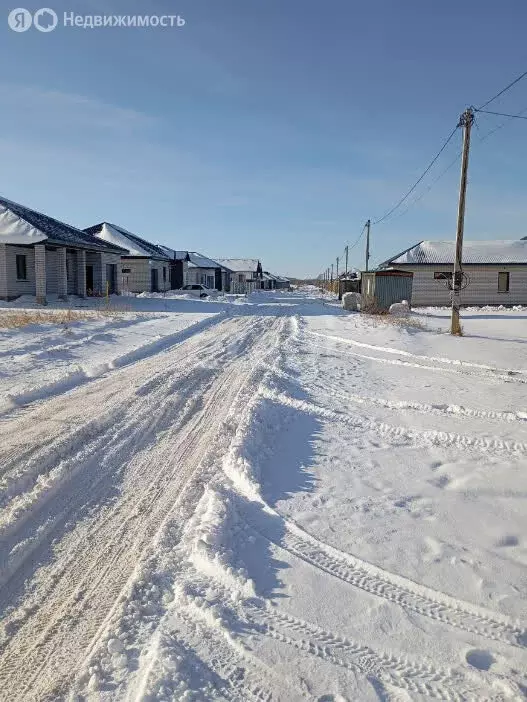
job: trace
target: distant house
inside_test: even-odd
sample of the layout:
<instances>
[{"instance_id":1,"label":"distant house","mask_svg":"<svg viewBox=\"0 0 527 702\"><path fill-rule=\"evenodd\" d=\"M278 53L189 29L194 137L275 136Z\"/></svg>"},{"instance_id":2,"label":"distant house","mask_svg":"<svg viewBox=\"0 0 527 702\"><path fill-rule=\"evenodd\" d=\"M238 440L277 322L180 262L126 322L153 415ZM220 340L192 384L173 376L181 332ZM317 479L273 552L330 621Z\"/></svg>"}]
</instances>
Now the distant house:
<instances>
[{"instance_id":1,"label":"distant house","mask_svg":"<svg viewBox=\"0 0 527 702\"><path fill-rule=\"evenodd\" d=\"M278 275L276 275L267 271L263 271L262 279L261 284L261 288L265 290L286 289L290 289L290 282L288 279Z\"/></svg>"},{"instance_id":2,"label":"distant house","mask_svg":"<svg viewBox=\"0 0 527 702\"><path fill-rule=\"evenodd\" d=\"M163 292L171 289L170 278L170 261L169 257L162 248L128 231L122 227L106 222L101 223L87 228L84 231L102 241L119 246L126 251L121 255L122 273L122 291L135 293L148 292Z\"/></svg>"},{"instance_id":3,"label":"distant house","mask_svg":"<svg viewBox=\"0 0 527 702\"><path fill-rule=\"evenodd\" d=\"M289 279L282 276L276 275L275 276L275 288L278 289L290 289L291 287L291 283Z\"/></svg>"},{"instance_id":4,"label":"distant house","mask_svg":"<svg viewBox=\"0 0 527 702\"><path fill-rule=\"evenodd\" d=\"M121 285L120 274L120 258L123 250L112 243L102 241L79 229L7 199L0 197L0 299L10 300L24 294L36 296L38 302L45 303L48 295L57 295L61 297L76 295L83 297L87 295L119 294Z\"/></svg>"},{"instance_id":5,"label":"distant house","mask_svg":"<svg viewBox=\"0 0 527 702\"><path fill-rule=\"evenodd\" d=\"M232 272L231 278L230 293L241 294L249 293L262 288L263 282L263 270L259 259L240 259L218 258L217 261Z\"/></svg>"},{"instance_id":6,"label":"distant house","mask_svg":"<svg viewBox=\"0 0 527 702\"><path fill-rule=\"evenodd\" d=\"M484 241L465 241L463 247L463 275L461 295L461 305L506 305L527 304L527 238L522 240ZM392 267L413 272L412 306L440 306L450 304L455 250L454 241L422 241L382 263L380 268Z\"/></svg>"},{"instance_id":7,"label":"distant house","mask_svg":"<svg viewBox=\"0 0 527 702\"><path fill-rule=\"evenodd\" d=\"M178 289L188 284L201 284L211 289L215 289L219 291L229 291L231 271L219 262L209 258L197 252L189 251L182 251L174 250L164 246L160 246L170 258L171 264L171 280L173 289Z\"/></svg>"},{"instance_id":8,"label":"distant house","mask_svg":"<svg viewBox=\"0 0 527 702\"><path fill-rule=\"evenodd\" d=\"M276 285L277 279L274 275L267 271L263 271L261 285L261 289L268 290L272 290L276 289Z\"/></svg>"}]
</instances>

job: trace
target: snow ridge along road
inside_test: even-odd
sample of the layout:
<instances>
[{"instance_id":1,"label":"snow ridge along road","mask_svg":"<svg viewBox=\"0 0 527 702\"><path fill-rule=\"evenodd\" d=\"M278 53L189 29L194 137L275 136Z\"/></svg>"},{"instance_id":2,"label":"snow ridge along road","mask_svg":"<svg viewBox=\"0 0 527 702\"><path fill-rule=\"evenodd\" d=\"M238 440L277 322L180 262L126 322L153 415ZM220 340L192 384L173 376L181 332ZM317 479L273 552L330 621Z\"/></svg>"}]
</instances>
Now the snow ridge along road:
<instances>
[{"instance_id":1,"label":"snow ridge along road","mask_svg":"<svg viewBox=\"0 0 527 702\"><path fill-rule=\"evenodd\" d=\"M221 431L224 415L248 379L254 364L271 352L283 320L272 318L231 318L172 349L103 378L69 394L48 401L0 425L2 477L12 486L10 500L2 511L4 531L2 539L4 635L1 645L0 687L8 700L54 698L64 694L73 662L80 659L112 609L146 549L175 503L190 476L201 466L214 435ZM96 419L85 409L96 406ZM30 509L24 509L24 499L28 500Z\"/></svg>"}]
</instances>

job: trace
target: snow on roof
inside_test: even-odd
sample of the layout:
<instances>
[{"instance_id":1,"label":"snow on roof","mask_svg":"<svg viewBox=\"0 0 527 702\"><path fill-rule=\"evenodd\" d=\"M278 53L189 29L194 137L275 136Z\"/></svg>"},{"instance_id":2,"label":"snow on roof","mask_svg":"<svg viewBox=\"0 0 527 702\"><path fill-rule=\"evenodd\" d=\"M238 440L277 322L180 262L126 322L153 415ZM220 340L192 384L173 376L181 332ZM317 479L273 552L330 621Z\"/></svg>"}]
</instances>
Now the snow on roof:
<instances>
[{"instance_id":1,"label":"snow on roof","mask_svg":"<svg viewBox=\"0 0 527 702\"><path fill-rule=\"evenodd\" d=\"M507 240L497 241L465 241L463 245L463 263L468 264L488 264L527 263L527 240ZM426 265L441 264L453 264L455 253L455 241L422 241L381 264L382 266L408 264L422 264Z\"/></svg>"},{"instance_id":2,"label":"snow on roof","mask_svg":"<svg viewBox=\"0 0 527 702\"><path fill-rule=\"evenodd\" d=\"M196 252L188 252L189 258L189 267L204 268L221 268L220 264L216 261Z\"/></svg>"},{"instance_id":3,"label":"snow on roof","mask_svg":"<svg viewBox=\"0 0 527 702\"><path fill-rule=\"evenodd\" d=\"M85 229L85 231L99 239L127 250L131 256L165 259L169 257L161 248L132 233L121 227L110 223L104 222Z\"/></svg>"},{"instance_id":4,"label":"snow on roof","mask_svg":"<svg viewBox=\"0 0 527 702\"><path fill-rule=\"evenodd\" d=\"M200 253L191 251L181 250L174 250L164 246L160 246L159 248L163 249L170 258L178 261L183 260L187 260L189 264L189 268L219 268L224 267L217 261L212 259Z\"/></svg>"},{"instance_id":5,"label":"snow on roof","mask_svg":"<svg viewBox=\"0 0 527 702\"><path fill-rule=\"evenodd\" d=\"M0 242L12 244L28 244L41 242L48 238L45 234L34 227L3 205L0 205Z\"/></svg>"},{"instance_id":6,"label":"snow on roof","mask_svg":"<svg viewBox=\"0 0 527 702\"><path fill-rule=\"evenodd\" d=\"M97 250L115 250L113 246L99 241L88 233L46 215L4 198L0 198L0 242L6 244L22 244L29 245L47 240L57 243Z\"/></svg>"},{"instance_id":7,"label":"snow on roof","mask_svg":"<svg viewBox=\"0 0 527 702\"><path fill-rule=\"evenodd\" d=\"M259 260L257 259L249 259L219 258L216 260L227 268L234 272L249 272L256 273L258 268Z\"/></svg>"}]
</instances>

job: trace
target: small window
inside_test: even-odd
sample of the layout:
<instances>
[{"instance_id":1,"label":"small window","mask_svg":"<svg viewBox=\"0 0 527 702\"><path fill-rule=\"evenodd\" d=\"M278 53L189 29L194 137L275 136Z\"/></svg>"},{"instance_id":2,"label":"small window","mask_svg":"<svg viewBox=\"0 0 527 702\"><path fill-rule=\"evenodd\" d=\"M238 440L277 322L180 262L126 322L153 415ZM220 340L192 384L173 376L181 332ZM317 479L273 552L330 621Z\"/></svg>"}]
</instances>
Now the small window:
<instances>
[{"instance_id":1,"label":"small window","mask_svg":"<svg viewBox=\"0 0 527 702\"><path fill-rule=\"evenodd\" d=\"M498 292L503 293L509 292L510 278L510 272L498 272Z\"/></svg>"},{"instance_id":2,"label":"small window","mask_svg":"<svg viewBox=\"0 0 527 702\"><path fill-rule=\"evenodd\" d=\"M17 280L27 280L27 268L26 259L27 259L26 255L16 255L16 264Z\"/></svg>"},{"instance_id":3,"label":"small window","mask_svg":"<svg viewBox=\"0 0 527 702\"><path fill-rule=\"evenodd\" d=\"M453 272L434 272L434 279L437 280L452 280L453 276Z\"/></svg>"},{"instance_id":4,"label":"small window","mask_svg":"<svg viewBox=\"0 0 527 702\"><path fill-rule=\"evenodd\" d=\"M127 274L131 273L131 268L122 268L122 272L123 274Z\"/></svg>"}]
</instances>

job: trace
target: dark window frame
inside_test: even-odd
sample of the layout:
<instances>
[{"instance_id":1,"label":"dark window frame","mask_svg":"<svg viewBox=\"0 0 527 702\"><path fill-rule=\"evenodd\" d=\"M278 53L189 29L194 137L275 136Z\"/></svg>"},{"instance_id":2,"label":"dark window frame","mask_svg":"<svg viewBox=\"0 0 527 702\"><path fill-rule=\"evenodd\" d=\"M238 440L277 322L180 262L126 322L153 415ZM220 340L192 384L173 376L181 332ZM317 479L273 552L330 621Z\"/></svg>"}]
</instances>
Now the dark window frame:
<instances>
[{"instance_id":1,"label":"dark window frame","mask_svg":"<svg viewBox=\"0 0 527 702\"><path fill-rule=\"evenodd\" d=\"M27 272L27 255L23 254L16 254L16 267L17 281L28 281ZM19 275L22 273L24 275Z\"/></svg>"},{"instance_id":2,"label":"dark window frame","mask_svg":"<svg viewBox=\"0 0 527 702\"><path fill-rule=\"evenodd\" d=\"M510 272L502 271L503 272L498 272L498 293L502 293L501 294L510 292ZM501 291L500 286L500 280L502 276L506 276L505 281L506 279L506 289Z\"/></svg>"}]
</instances>

